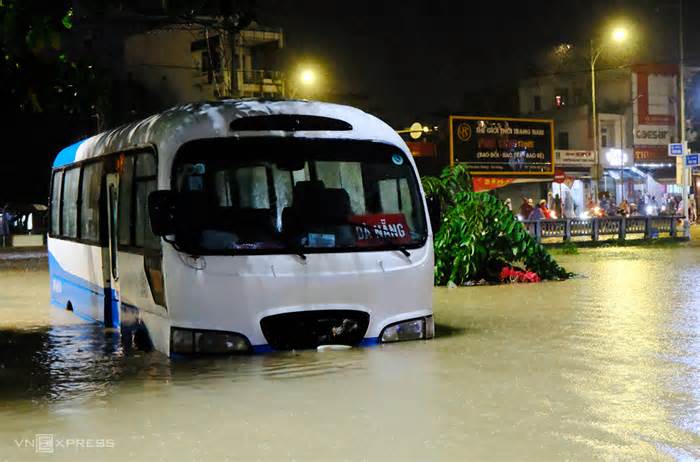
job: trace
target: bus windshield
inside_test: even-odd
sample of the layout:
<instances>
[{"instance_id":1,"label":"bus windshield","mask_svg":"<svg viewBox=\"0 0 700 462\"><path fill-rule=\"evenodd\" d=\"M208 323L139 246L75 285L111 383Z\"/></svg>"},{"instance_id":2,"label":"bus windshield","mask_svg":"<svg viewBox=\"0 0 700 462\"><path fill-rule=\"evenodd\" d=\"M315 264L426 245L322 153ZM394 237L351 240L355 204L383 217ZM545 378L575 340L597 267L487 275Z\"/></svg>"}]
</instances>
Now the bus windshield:
<instances>
[{"instance_id":1,"label":"bus windshield","mask_svg":"<svg viewBox=\"0 0 700 462\"><path fill-rule=\"evenodd\" d=\"M201 139L185 144L177 154L173 168L173 190L177 191L176 241L201 254L252 253L288 253L415 248L424 244L427 236L426 220L417 179L411 164L403 152L394 146L368 141L284 138Z\"/></svg>"}]
</instances>

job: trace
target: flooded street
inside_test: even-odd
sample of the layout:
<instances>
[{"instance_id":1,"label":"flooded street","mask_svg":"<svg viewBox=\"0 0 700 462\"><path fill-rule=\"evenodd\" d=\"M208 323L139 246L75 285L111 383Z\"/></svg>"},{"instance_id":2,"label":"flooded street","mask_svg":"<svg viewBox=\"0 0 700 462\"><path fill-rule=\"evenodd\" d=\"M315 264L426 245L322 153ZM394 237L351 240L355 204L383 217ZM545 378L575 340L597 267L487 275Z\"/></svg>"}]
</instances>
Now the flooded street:
<instances>
[{"instance_id":1,"label":"flooded street","mask_svg":"<svg viewBox=\"0 0 700 462\"><path fill-rule=\"evenodd\" d=\"M582 275L567 282L434 290L437 339L346 351L283 353L246 357L171 361L158 353L124 353L114 335L48 305L48 274L43 268L0 272L0 460L26 460L36 457L35 448L21 445L39 434L51 434L56 439L110 440L113 447L56 448L52 460L190 460L194 459L267 460L485 460L700 459L700 248L682 246L665 248L615 248L584 250L578 255L556 255L565 268Z\"/></svg>"}]
</instances>

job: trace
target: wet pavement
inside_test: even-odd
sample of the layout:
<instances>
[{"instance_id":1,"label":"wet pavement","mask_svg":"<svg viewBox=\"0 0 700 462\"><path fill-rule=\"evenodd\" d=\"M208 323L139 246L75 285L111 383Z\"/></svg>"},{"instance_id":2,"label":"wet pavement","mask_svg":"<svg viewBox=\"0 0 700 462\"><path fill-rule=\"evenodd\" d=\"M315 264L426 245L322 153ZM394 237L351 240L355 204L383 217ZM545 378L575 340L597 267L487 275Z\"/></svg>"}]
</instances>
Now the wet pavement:
<instances>
[{"instance_id":1,"label":"wet pavement","mask_svg":"<svg viewBox=\"0 0 700 462\"><path fill-rule=\"evenodd\" d=\"M438 339L345 351L278 353L261 356L171 361L157 353L123 352L114 333L107 332L48 305L48 275L42 266L5 268L0 274L0 461L37 459L36 433L53 436L53 460L289 460L588 460L592 459L661 460L700 459L700 248L685 244L663 248L630 247L581 250L580 255L556 255L562 264L581 276L567 282L434 290Z\"/></svg>"}]
</instances>

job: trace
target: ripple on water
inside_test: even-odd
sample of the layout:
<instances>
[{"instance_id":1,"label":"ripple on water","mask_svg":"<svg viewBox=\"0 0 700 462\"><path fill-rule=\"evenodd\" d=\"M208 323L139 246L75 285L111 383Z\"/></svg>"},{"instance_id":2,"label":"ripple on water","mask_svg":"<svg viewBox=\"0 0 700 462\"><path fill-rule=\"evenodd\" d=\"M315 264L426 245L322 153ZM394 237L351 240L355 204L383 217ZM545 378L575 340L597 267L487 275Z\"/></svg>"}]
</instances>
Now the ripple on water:
<instances>
[{"instance_id":1,"label":"ripple on water","mask_svg":"<svg viewBox=\"0 0 700 462\"><path fill-rule=\"evenodd\" d=\"M87 422L99 428L121 428L115 437L134 444L134 458L173 456L192 458L313 458L384 459L589 459L596 457L619 459L700 458L700 290L700 248L681 247L664 249L631 248L582 250L580 254L558 257L567 269L581 275L567 282L435 290L436 340L345 351L283 352L259 356L171 360L159 354L124 351L117 336L48 306L48 293L25 289L48 286L45 272L16 272L0 278L0 411L12 411L13 418L0 422L0 431L17 433L28 426L39 429L45 422L75 431ZM236 454L220 444L236 435Z\"/></svg>"}]
</instances>

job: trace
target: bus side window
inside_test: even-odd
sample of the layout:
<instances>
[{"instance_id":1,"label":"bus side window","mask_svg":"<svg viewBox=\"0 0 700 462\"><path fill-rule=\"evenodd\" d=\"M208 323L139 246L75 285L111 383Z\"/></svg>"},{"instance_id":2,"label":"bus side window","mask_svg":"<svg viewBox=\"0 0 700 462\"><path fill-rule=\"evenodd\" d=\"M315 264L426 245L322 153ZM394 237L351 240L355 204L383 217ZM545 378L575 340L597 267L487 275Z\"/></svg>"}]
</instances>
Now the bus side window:
<instances>
[{"instance_id":1,"label":"bus side window","mask_svg":"<svg viewBox=\"0 0 700 462\"><path fill-rule=\"evenodd\" d=\"M77 211L78 191L80 170L79 166L68 170L64 174L64 183L62 193L62 236L69 238L77 238Z\"/></svg>"},{"instance_id":2,"label":"bus side window","mask_svg":"<svg viewBox=\"0 0 700 462\"><path fill-rule=\"evenodd\" d=\"M60 227L60 214L61 194L63 175L63 171L58 171L54 173L52 186L51 201L51 213L50 217L51 221L51 235L55 236L59 236L61 232Z\"/></svg>"},{"instance_id":3,"label":"bus side window","mask_svg":"<svg viewBox=\"0 0 700 462\"><path fill-rule=\"evenodd\" d=\"M155 158L152 153L143 153L137 155L136 159L135 174L135 190L136 194L135 207L135 246L155 249L159 248L159 240L151 231L148 215L147 206L148 195L157 189Z\"/></svg>"},{"instance_id":4,"label":"bus side window","mask_svg":"<svg viewBox=\"0 0 700 462\"><path fill-rule=\"evenodd\" d=\"M103 164L100 162L95 162L84 166L83 171L81 194L80 233L81 239L93 242L99 242L100 238L100 191L102 179Z\"/></svg>"},{"instance_id":5,"label":"bus side window","mask_svg":"<svg viewBox=\"0 0 700 462\"><path fill-rule=\"evenodd\" d=\"M132 206L133 202L132 195L134 156L125 156L121 173L120 171L118 206L118 241L120 245L127 246L132 246L132 235L133 223Z\"/></svg>"},{"instance_id":6,"label":"bus side window","mask_svg":"<svg viewBox=\"0 0 700 462\"><path fill-rule=\"evenodd\" d=\"M156 162L155 156L150 151L136 155L135 160L135 173L133 186L135 190L134 214L135 220L135 245L144 248L144 269L154 302L166 308L163 272L162 271L162 260L160 244L160 238L154 235L151 230L147 207L147 202L149 194L157 189Z\"/></svg>"}]
</instances>

